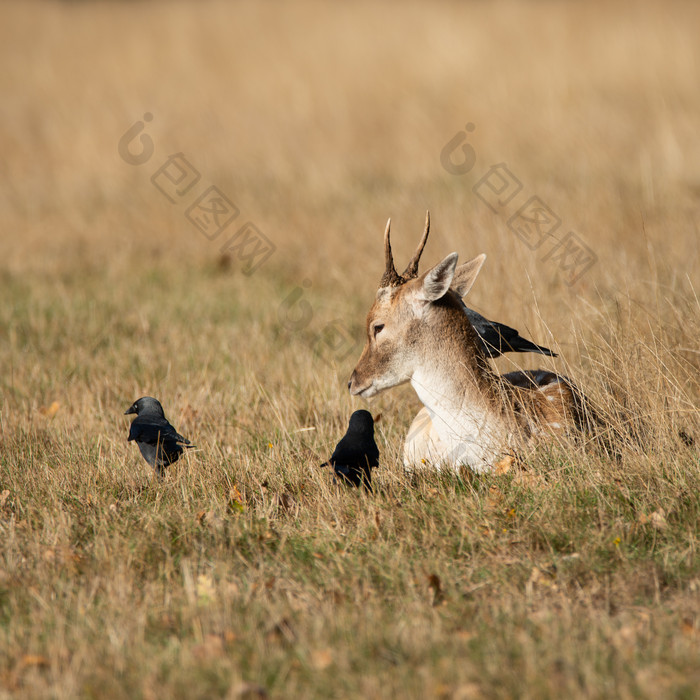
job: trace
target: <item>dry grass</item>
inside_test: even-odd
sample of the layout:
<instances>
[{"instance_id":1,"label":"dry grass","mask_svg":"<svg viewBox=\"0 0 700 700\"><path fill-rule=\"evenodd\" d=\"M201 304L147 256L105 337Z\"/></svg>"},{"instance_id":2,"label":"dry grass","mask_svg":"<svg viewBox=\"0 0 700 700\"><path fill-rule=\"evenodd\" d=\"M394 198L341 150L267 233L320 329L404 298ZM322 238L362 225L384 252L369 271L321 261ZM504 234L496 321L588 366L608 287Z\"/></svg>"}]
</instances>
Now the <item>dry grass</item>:
<instances>
[{"instance_id":1,"label":"dry grass","mask_svg":"<svg viewBox=\"0 0 700 700\"><path fill-rule=\"evenodd\" d=\"M17 3L0 6L0 152L0 292L0 697L255 697L255 683L273 698L695 697L700 680L699 460L697 447L684 445L679 429L700 439L700 277L699 7L691 3L164 3ZM643 449L623 445L617 461L564 444L528 457L525 469L494 477L404 476L400 464L401 441L417 405L409 390L394 390L374 402L383 462L374 496L334 491L317 463L327 458L357 403L344 388L360 347L334 354L323 341L332 321L357 344L381 269L381 235L386 216L393 216L396 257L408 259L428 207L435 225L425 265L456 249L464 259L483 251L490 257L468 303L562 353L560 359L502 358L500 368L546 366L568 372L610 415L642 417ZM536 193L596 252L599 262L570 288L556 264L531 251L471 192L480 175L504 161L523 182L522 199ZM250 219L273 241L277 252L250 277L218 250L226 235L209 242L183 217L191 197L171 205L148 180L168 155L182 151L203 175L193 194L214 183L241 208L235 227ZM127 438L126 407L143 393L160 397L172 422L199 446L158 485ZM129 166L117 155L119 137L148 110L155 154L145 166ZM459 178L440 168L440 149L470 120L476 167ZM287 309L282 302L301 290L309 306Z\"/></svg>"}]
</instances>

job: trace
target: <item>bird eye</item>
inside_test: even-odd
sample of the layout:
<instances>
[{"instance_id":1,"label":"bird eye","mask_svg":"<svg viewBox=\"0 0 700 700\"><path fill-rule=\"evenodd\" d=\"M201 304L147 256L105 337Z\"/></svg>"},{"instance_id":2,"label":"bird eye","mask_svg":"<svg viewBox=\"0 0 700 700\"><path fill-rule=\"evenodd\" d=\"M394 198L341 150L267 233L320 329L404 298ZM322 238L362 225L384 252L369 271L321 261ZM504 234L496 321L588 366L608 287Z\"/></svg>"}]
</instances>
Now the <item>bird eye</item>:
<instances>
[{"instance_id":1,"label":"bird eye","mask_svg":"<svg viewBox=\"0 0 700 700\"><path fill-rule=\"evenodd\" d=\"M384 327L384 324L376 324L373 329L373 334L375 338L382 331Z\"/></svg>"}]
</instances>

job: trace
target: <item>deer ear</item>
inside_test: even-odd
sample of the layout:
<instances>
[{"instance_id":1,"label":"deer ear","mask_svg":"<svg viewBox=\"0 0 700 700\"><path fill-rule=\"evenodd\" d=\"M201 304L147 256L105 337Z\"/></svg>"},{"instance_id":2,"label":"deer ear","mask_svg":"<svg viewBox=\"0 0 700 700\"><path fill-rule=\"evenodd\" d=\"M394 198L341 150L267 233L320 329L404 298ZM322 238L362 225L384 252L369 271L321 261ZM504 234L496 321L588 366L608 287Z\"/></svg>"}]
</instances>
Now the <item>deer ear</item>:
<instances>
[{"instance_id":1,"label":"deer ear","mask_svg":"<svg viewBox=\"0 0 700 700\"><path fill-rule=\"evenodd\" d=\"M458 257L458 253L452 253L424 274L422 278L422 285L418 295L423 301L433 302L443 297L449 289L454 277Z\"/></svg>"},{"instance_id":2,"label":"deer ear","mask_svg":"<svg viewBox=\"0 0 700 700\"><path fill-rule=\"evenodd\" d=\"M481 254L472 260L462 264L456 269L451 287L460 297L464 297L468 293L476 279L486 259L486 254Z\"/></svg>"}]
</instances>

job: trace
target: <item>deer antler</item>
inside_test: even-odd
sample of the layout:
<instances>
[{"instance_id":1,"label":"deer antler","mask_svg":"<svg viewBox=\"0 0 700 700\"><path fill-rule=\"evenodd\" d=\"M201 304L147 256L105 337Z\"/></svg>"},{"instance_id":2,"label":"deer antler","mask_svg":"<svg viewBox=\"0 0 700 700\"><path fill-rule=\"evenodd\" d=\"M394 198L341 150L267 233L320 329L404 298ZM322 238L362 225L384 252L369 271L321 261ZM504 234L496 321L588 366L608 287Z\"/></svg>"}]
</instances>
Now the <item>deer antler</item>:
<instances>
[{"instance_id":1,"label":"deer antler","mask_svg":"<svg viewBox=\"0 0 700 700\"><path fill-rule=\"evenodd\" d=\"M420 259L428 238L430 227L430 216L429 211L426 211L426 217L424 233L417 249L401 276L405 282L418 276L418 267Z\"/></svg>"},{"instance_id":2,"label":"deer antler","mask_svg":"<svg viewBox=\"0 0 700 700\"><path fill-rule=\"evenodd\" d=\"M404 281L397 273L394 265L390 239L390 226L391 220L389 219L386 226L384 238L385 254L385 271L380 281L380 288L391 286L394 287L401 285Z\"/></svg>"}]
</instances>

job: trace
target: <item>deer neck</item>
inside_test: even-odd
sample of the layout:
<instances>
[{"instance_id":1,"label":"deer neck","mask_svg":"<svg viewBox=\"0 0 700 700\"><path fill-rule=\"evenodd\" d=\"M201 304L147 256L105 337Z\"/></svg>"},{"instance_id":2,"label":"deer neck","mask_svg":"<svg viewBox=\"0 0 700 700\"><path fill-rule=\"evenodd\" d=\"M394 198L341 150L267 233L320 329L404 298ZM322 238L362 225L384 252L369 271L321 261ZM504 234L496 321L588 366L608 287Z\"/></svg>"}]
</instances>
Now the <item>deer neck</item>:
<instances>
[{"instance_id":1,"label":"deer neck","mask_svg":"<svg viewBox=\"0 0 700 700\"><path fill-rule=\"evenodd\" d=\"M451 464L465 464L477 471L487 471L507 448L509 427L502 412L497 410L495 376L480 346L474 330L460 306L461 300L448 296L427 322L430 333L425 333L419 356L419 360L411 378L411 384L430 415L434 427L444 447L442 459Z\"/></svg>"}]
</instances>

